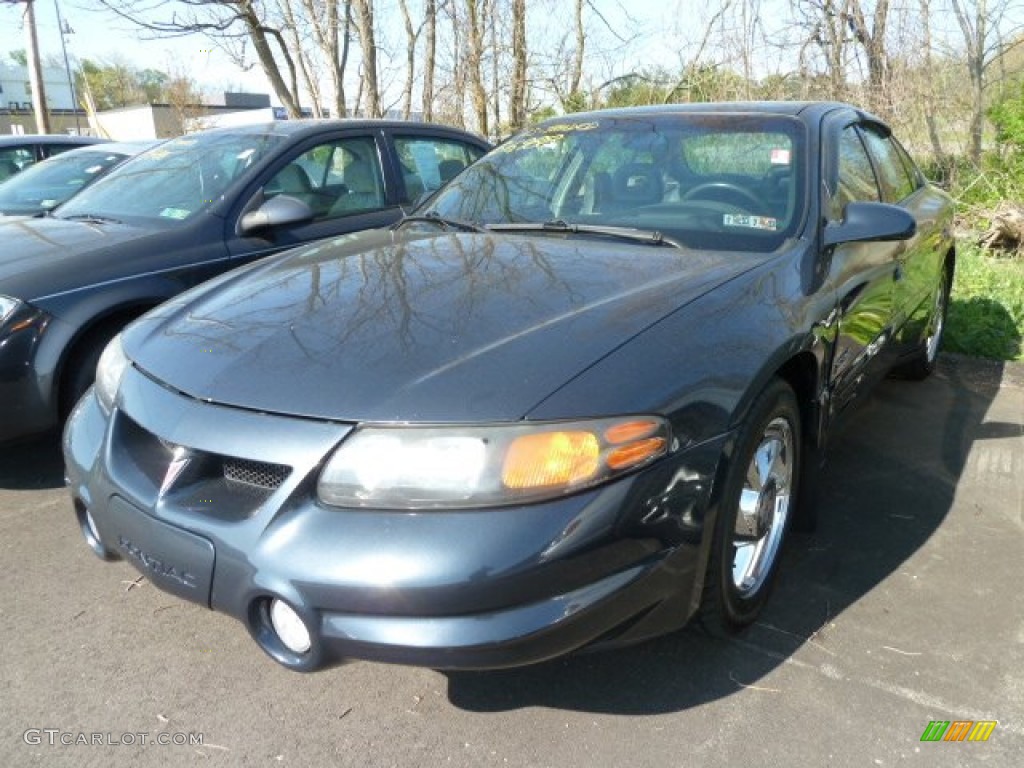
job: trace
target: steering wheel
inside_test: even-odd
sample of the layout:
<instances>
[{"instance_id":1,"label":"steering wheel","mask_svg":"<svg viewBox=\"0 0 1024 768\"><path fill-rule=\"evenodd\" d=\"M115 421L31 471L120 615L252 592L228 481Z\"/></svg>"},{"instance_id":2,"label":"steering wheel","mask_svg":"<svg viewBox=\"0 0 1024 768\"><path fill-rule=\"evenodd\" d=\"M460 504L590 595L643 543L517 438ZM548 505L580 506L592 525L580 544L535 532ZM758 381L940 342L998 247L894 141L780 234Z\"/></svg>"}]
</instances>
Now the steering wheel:
<instances>
[{"instance_id":1,"label":"steering wheel","mask_svg":"<svg viewBox=\"0 0 1024 768\"><path fill-rule=\"evenodd\" d=\"M764 208L764 203L748 190L731 183L719 181L700 184L687 191L680 199L684 201L697 198L720 201L735 205L748 211L753 212Z\"/></svg>"}]
</instances>

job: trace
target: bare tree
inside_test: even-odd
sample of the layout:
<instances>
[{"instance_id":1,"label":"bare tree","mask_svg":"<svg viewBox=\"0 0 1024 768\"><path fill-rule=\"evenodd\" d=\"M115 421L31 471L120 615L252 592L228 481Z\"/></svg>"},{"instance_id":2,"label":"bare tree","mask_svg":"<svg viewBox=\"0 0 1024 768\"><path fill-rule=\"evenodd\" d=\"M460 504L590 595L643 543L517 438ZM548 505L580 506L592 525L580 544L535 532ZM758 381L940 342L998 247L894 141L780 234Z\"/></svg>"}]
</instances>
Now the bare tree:
<instances>
[{"instance_id":1,"label":"bare tree","mask_svg":"<svg viewBox=\"0 0 1024 768\"><path fill-rule=\"evenodd\" d=\"M867 62L870 107L887 118L891 110L888 102L889 94L889 59L886 44L886 39L889 10L889 0L876 0L869 25L861 0L847 0L846 21L856 41L864 52Z\"/></svg>"},{"instance_id":2,"label":"bare tree","mask_svg":"<svg viewBox=\"0 0 1024 768\"><path fill-rule=\"evenodd\" d=\"M518 130L525 126L527 117L528 57L526 35L526 0L512 0L512 52L513 66L512 83L509 106L509 114L511 129Z\"/></svg>"},{"instance_id":3,"label":"bare tree","mask_svg":"<svg viewBox=\"0 0 1024 768\"><path fill-rule=\"evenodd\" d=\"M315 118L323 118L322 106L323 102L319 85L319 80L315 75L315 64L311 59L311 55L308 51L309 47L305 45L299 34L300 26L297 22L293 5L293 0L277 0L278 9L284 21L282 27L285 35L289 41L296 60L303 84L312 101L312 113Z\"/></svg>"},{"instance_id":4,"label":"bare tree","mask_svg":"<svg viewBox=\"0 0 1024 768\"><path fill-rule=\"evenodd\" d=\"M483 73L484 45L484 30L486 26L485 7L481 0L465 0L466 16L466 72L472 96L477 130L484 136L488 136L488 96Z\"/></svg>"},{"instance_id":5,"label":"bare tree","mask_svg":"<svg viewBox=\"0 0 1024 768\"><path fill-rule=\"evenodd\" d=\"M381 117L382 113L380 97L380 87L378 77L378 60L374 21L374 0L352 0L354 18L359 38L362 57L362 75L360 88L361 94L366 96L367 101L366 112L369 117Z\"/></svg>"},{"instance_id":6,"label":"bare tree","mask_svg":"<svg viewBox=\"0 0 1024 768\"><path fill-rule=\"evenodd\" d=\"M405 83L403 89L403 104L402 109L403 119L410 119L413 87L415 78L415 66L416 52L419 36L423 28L423 22L415 29L413 24L406 0L398 0L402 16L406 37Z\"/></svg>"},{"instance_id":7,"label":"bare tree","mask_svg":"<svg viewBox=\"0 0 1024 768\"><path fill-rule=\"evenodd\" d=\"M347 116L344 77L347 64L351 23L351 0L301 0L305 13L302 23L309 27L329 75L334 95L334 114L340 117ZM342 10L339 16L339 5Z\"/></svg>"},{"instance_id":8,"label":"bare tree","mask_svg":"<svg viewBox=\"0 0 1024 768\"><path fill-rule=\"evenodd\" d=\"M424 120L433 121L434 81L436 62L437 15L436 0L426 0L424 12L425 38L424 72L421 102Z\"/></svg>"},{"instance_id":9,"label":"bare tree","mask_svg":"<svg viewBox=\"0 0 1024 768\"><path fill-rule=\"evenodd\" d=\"M929 76L926 80L927 102L923 105L924 111L924 117L930 142L935 159L941 161L945 156L937 124L934 106L936 99L933 77ZM925 72L930 75L934 70L931 30L931 0L919 0L922 26L922 39L923 61Z\"/></svg>"},{"instance_id":10,"label":"bare tree","mask_svg":"<svg viewBox=\"0 0 1024 768\"><path fill-rule=\"evenodd\" d=\"M123 18L158 37L178 37L201 33L223 48L240 66L245 67L246 44L250 43L271 86L290 116L299 117L301 110L296 67L281 29L268 23L264 15L263 5L256 0L177 0L173 3L166 0L98 0L101 4ZM169 17L153 17L159 13L170 13ZM284 72L278 62L279 57L284 66Z\"/></svg>"},{"instance_id":11,"label":"bare tree","mask_svg":"<svg viewBox=\"0 0 1024 768\"><path fill-rule=\"evenodd\" d=\"M1014 0L949 0L963 36L971 94L969 157L976 164L980 163L982 153L985 109L985 93L989 83L989 71L994 62L1000 60L1009 47L1020 41L1010 42L1021 31L1018 25L1009 36L1003 26L1007 13L1014 5Z\"/></svg>"}]
</instances>

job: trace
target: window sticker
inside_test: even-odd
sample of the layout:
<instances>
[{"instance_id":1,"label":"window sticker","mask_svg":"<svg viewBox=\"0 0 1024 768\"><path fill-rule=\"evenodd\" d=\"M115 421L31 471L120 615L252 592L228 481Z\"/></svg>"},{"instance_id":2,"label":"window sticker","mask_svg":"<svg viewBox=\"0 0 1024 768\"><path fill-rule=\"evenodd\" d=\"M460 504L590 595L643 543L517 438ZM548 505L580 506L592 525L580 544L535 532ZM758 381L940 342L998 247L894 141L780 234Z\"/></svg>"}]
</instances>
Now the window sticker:
<instances>
[{"instance_id":1,"label":"window sticker","mask_svg":"<svg viewBox=\"0 0 1024 768\"><path fill-rule=\"evenodd\" d=\"M190 213L191 212L186 209L168 207L163 209L160 213L160 217L181 220L187 218Z\"/></svg>"},{"instance_id":2,"label":"window sticker","mask_svg":"<svg viewBox=\"0 0 1024 768\"><path fill-rule=\"evenodd\" d=\"M730 227L739 227L769 231L776 231L778 227L777 219L772 217L768 217L738 214L723 214L723 225Z\"/></svg>"},{"instance_id":3,"label":"window sticker","mask_svg":"<svg viewBox=\"0 0 1024 768\"><path fill-rule=\"evenodd\" d=\"M791 162L791 153L790 149L776 148L771 150L770 161L771 165L789 165Z\"/></svg>"}]
</instances>

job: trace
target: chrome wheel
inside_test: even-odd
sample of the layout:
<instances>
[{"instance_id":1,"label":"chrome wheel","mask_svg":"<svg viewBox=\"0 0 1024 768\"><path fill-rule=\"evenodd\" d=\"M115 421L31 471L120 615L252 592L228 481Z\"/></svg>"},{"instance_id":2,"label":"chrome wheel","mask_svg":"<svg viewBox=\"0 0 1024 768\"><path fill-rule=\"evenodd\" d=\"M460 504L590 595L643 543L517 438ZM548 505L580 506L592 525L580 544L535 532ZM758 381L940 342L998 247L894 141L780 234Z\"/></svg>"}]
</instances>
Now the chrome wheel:
<instances>
[{"instance_id":1,"label":"chrome wheel","mask_svg":"<svg viewBox=\"0 0 1024 768\"><path fill-rule=\"evenodd\" d=\"M935 294L933 314L929 324L930 330L925 346L926 362L931 365L936 359L940 344L945 320L947 295L945 275L943 275Z\"/></svg>"},{"instance_id":2,"label":"chrome wheel","mask_svg":"<svg viewBox=\"0 0 1024 768\"><path fill-rule=\"evenodd\" d=\"M782 417L775 417L766 426L748 465L739 501L732 538L733 549L732 582L740 597L747 598L759 591L771 573L780 548L790 510L794 469L794 443L793 430L788 420Z\"/></svg>"}]
</instances>

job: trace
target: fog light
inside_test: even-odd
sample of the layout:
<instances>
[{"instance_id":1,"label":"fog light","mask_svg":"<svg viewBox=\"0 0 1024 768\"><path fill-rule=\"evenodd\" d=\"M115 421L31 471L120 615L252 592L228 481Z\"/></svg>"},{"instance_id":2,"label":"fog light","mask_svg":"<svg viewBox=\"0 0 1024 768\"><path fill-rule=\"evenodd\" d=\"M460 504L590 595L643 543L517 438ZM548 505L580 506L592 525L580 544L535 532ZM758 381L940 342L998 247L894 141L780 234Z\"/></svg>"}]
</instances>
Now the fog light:
<instances>
[{"instance_id":1,"label":"fog light","mask_svg":"<svg viewBox=\"0 0 1024 768\"><path fill-rule=\"evenodd\" d=\"M86 509L85 514L85 519L89 534L94 538L96 542L100 542L101 540L96 524L90 512Z\"/></svg>"},{"instance_id":2,"label":"fog light","mask_svg":"<svg viewBox=\"0 0 1024 768\"><path fill-rule=\"evenodd\" d=\"M274 598L271 603L270 610L271 622L274 630L283 644L291 651L297 654L302 654L308 652L311 646L311 640L309 632L303 621L292 607L281 600Z\"/></svg>"}]
</instances>

